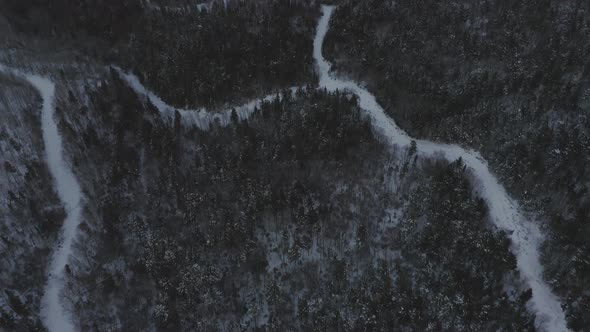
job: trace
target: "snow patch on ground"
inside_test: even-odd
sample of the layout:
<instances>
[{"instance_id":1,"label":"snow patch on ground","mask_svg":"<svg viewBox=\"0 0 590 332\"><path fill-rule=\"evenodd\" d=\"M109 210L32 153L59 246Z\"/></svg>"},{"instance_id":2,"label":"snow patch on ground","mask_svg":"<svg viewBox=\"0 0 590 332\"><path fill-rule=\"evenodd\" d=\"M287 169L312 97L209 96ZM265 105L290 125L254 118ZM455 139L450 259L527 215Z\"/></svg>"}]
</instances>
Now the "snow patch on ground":
<instances>
[{"instance_id":1,"label":"snow patch on ground","mask_svg":"<svg viewBox=\"0 0 590 332\"><path fill-rule=\"evenodd\" d=\"M452 162L461 157L472 173L481 191L481 195L489 206L491 219L497 227L508 233L512 243L512 251L516 257L518 268L523 279L533 291L533 296L528 305L530 310L536 314L536 327L549 331L567 331L565 316L558 298L543 279L543 269L540 262L539 246L543 239L542 233L537 225L527 220L520 214L518 203L512 200L493 174L489 170L487 163L478 152L467 150L457 145L441 144L424 140L415 140L417 144L417 153L423 156L441 155ZM371 93L356 83L330 76L331 64L322 56L322 45L329 26L330 18L334 10L334 6L322 6L323 15L319 22L315 39L313 54L319 68L320 87L324 87L330 91L349 91L358 95L360 107L368 113L377 134L382 136L385 141L392 145L409 146L412 140L385 112Z\"/></svg>"}]
</instances>

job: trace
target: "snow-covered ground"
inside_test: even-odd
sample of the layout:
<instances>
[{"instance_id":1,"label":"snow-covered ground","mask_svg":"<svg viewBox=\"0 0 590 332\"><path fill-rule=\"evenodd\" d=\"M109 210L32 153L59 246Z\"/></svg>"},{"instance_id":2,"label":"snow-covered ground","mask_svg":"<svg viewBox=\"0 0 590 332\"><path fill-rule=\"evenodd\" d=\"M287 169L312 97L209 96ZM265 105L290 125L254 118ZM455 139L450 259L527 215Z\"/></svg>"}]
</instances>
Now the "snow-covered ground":
<instances>
[{"instance_id":1,"label":"snow-covered ground","mask_svg":"<svg viewBox=\"0 0 590 332\"><path fill-rule=\"evenodd\" d=\"M47 162L50 173L53 177L58 195L66 210L67 216L62 227L58 245L54 250L49 268L49 275L41 307L41 316L45 325L50 332L62 332L75 331L70 315L61 302L60 293L64 286L64 274L69 255L72 253L72 244L80 219L81 209L80 204L82 196L80 187L71 170L64 159L62 141L54 116L54 100L55 84L50 80L40 76L22 73L0 65L0 71L11 73L24 78L39 91L43 101L41 120Z\"/></svg>"},{"instance_id":2,"label":"snow-covered ground","mask_svg":"<svg viewBox=\"0 0 590 332\"><path fill-rule=\"evenodd\" d=\"M211 124L218 121L221 126L226 126L231 123L231 116L232 108L219 112L210 112L204 108L196 109L178 109L168 104L155 94L144 86L135 75L128 73L117 67L113 67L138 95L147 97L163 116L173 121L174 120L176 110L180 114L183 124L188 127L195 126L203 130L208 130ZM233 107L240 121L246 120L254 111L255 107L260 108L262 101L273 101L277 96L277 94L271 94L258 99L254 100L238 106ZM290 91L293 93L299 88L291 86Z\"/></svg>"},{"instance_id":3,"label":"snow-covered ground","mask_svg":"<svg viewBox=\"0 0 590 332\"><path fill-rule=\"evenodd\" d=\"M537 224L530 222L520 213L518 203L511 199L505 190L488 168L487 163L478 152L467 150L457 145L441 144L423 140L415 140L417 144L418 154L425 156L440 155L452 161L461 157L470 170L479 189L479 193L487 202L491 218L497 227L508 232L512 243L512 250L517 259L518 268L522 278L532 289L533 295L528 304L530 310L536 314L536 326L541 329L560 332L567 331L567 326L564 313L559 300L553 293L543 278L543 270L539 257L539 246L543 239L542 234ZM319 68L320 81L319 85L331 91L340 90L352 92L358 96L360 105L367 113L371 120L376 132L389 144L403 146L409 146L412 140L385 112L371 93L356 83L330 76L331 64L322 56L322 45L329 26L330 18L334 10L334 6L322 6L323 15L319 22L314 43L314 56Z\"/></svg>"}]
</instances>

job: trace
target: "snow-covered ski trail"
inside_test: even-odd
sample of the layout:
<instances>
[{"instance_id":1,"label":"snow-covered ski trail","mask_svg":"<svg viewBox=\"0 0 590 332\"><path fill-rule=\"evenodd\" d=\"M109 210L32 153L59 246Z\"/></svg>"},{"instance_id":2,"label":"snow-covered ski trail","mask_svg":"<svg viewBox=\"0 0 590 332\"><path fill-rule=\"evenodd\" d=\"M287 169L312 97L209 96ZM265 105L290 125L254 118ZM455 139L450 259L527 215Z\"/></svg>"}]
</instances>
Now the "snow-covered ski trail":
<instances>
[{"instance_id":1,"label":"snow-covered ski trail","mask_svg":"<svg viewBox=\"0 0 590 332\"><path fill-rule=\"evenodd\" d=\"M46 159L50 173L53 177L58 195L64 206L67 215L60 232L58 245L53 251L49 268L48 279L41 304L41 317L46 328L51 332L69 332L75 330L69 312L64 309L60 299L60 293L64 286L64 272L69 256L72 252L72 244L80 219L81 210L80 203L82 196L80 186L69 166L64 159L62 141L54 116L54 100L55 84L49 79L36 75L23 73L0 65L0 71L22 77L38 90L42 98L42 112L41 116L42 134L46 152Z\"/></svg>"},{"instance_id":2,"label":"snow-covered ski trail","mask_svg":"<svg viewBox=\"0 0 590 332\"><path fill-rule=\"evenodd\" d=\"M254 111L256 107L260 108L262 101L271 101L281 94L270 94L258 99L253 100L241 105L236 106L220 112L211 112L204 108L194 109L182 109L176 108L164 102L161 98L144 86L136 76L130 73L126 73L118 67L112 66L118 73L137 94L141 96L146 96L165 118L174 122L175 112L179 112L183 124L188 127L195 126L203 130L208 130L213 122L218 121L221 126L228 126L231 122L231 113L233 108L236 111L239 121L247 120ZM299 87L291 87L288 90L294 93Z\"/></svg>"},{"instance_id":3,"label":"snow-covered ski trail","mask_svg":"<svg viewBox=\"0 0 590 332\"><path fill-rule=\"evenodd\" d=\"M517 265L522 278L532 290L533 295L528 304L529 308L536 316L535 325L540 329L553 332L560 332L567 331L567 325L560 301L543 279L543 268L540 262L539 246L544 238L537 224L530 222L520 213L518 203L509 197L506 191L489 169L486 161L477 152L465 149L457 145L441 144L424 140L415 140L417 145L418 153L424 156L439 154L452 161L461 157L471 171L479 188L480 194L488 205L491 219L498 228L508 232L512 244L511 249L517 260ZM329 22L335 6L322 6L322 16L319 21L314 42L314 56L319 68L320 81L319 85L331 91L340 90L350 91L358 96L360 107L367 112L376 131L391 145L408 146L412 140L385 112L371 93L353 81L330 77L331 64L322 56L322 45L329 26Z\"/></svg>"}]
</instances>

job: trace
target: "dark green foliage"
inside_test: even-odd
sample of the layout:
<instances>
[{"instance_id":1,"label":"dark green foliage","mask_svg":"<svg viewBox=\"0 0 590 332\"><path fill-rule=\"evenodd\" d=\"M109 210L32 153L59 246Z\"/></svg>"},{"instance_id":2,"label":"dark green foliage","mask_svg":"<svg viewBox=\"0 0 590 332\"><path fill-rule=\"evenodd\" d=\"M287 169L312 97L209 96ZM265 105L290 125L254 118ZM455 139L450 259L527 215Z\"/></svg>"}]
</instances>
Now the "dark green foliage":
<instances>
[{"instance_id":1,"label":"dark green foliage","mask_svg":"<svg viewBox=\"0 0 590 332\"><path fill-rule=\"evenodd\" d=\"M139 104L132 91L116 77L91 94L91 109L96 109L97 134L88 127L86 136L99 135L103 139L81 144L90 158L81 168L91 169L107 159L93 185L104 194L97 203L99 208L81 236L97 244L81 246L80 257L87 257L72 273L73 293L88 293L85 298L77 297L78 316L86 329L118 329L141 330L154 326L163 330L353 330L384 330L420 327L435 329L434 320L457 329L512 328L522 330L530 327L530 318L524 311L524 302L510 300L502 288L505 275L514 275L514 262L505 236L487 228L485 207L479 199L473 197L461 163L427 163L423 170L410 150L404 178L400 177L401 162L386 168L388 154L372 135L369 122L362 117L355 98L309 89L264 104L245 122L234 121L225 129L216 124L207 132L180 126L177 121L163 121L152 106ZM400 209L399 225L384 217L384 210L393 205ZM101 309L116 307L121 326L109 325L113 314ZM388 190L390 180L403 182L398 192ZM415 228L414 219L431 220L428 227ZM458 263L452 258L468 254L469 258ZM442 304L448 306L444 316L439 316ZM447 285L435 281L443 274ZM467 305L456 303L457 296ZM445 253L444 261L436 253Z\"/></svg>"},{"instance_id":2,"label":"dark green foliage","mask_svg":"<svg viewBox=\"0 0 590 332\"><path fill-rule=\"evenodd\" d=\"M222 102L239 102L243 97L253 98L279 87L289 87L314 80L312 52L312 41L318 9L300 2L268 1L237 1L230 3L227 10L215 6L211 12L194 13L168 11L146 16L138 27L133 30L133 35L119 61L134 70L145 83L172 104L179 106L192 105L212 107Z\"/></svg>"},{"instance_id":3,"label":"dark green foliage","mask_svg":"<svg viewBox=\"0 0 590 332\"><path fill-rule=\"evenodd\" d=\"M516 260L509 250L510 243L505 235L491 228L486 218L487 208L482 199L473 196L471 186L464 176L465 166L460 159L450 164L438 163L424 169L429 178L427 182L412 192L408 212L409 221L402 226L401 240L402 270L412 265L415 270L399 271L400 279L412 275L410 280L400 282L401 286L409 282L412 286L406 291L411 293L410 301L421 310L411 314L419 316L422 326L418 329L482 330L533 331L533 318L521 307L526 301L519 304L511 302L504 291L505 283L504 277L505 271L515 271ZM454 315L451 325L443 323L447 315ZM410 326L417 318L411 315L411 320L406 323ZM401 304L395 307L408 307ZM437 303L435 307L427 304Z\"/></svg>"},{"instance_id":4,"label":"dark green foliage","mask_svg":"<svg viewBox=\"0 0 590 332\"><path fill-rule=\"evenodd\" d=\"M280 88L302 85L315 80L312 55L312 43L319 6L308 1L253 0L247 1L229 1L226 9L221 1L213 1L209 9L198 10L193 2L184 2L128 0L123 1L73 0L40 1L36 0L2 0L0 10L17 30L32 38L52 38L57 43L66 42L78 51L107 64L114 63L137 74L144 84L156 92L166 101L178 107L191 106L215 107L227 102L236 104L246 99L252 99Z\"/></svg>"},{"instance_id":5,"label":"dark green foliage","mask_svg":"<svg viewBox=\"0 0 590 332\"><path fill-rule=\"evenodd\" d=\"M335 14L327 38L325 50L337 70L367 81L369 87L401 126L414 136L457 143L477 149L482 153L513 195L535 212L541 212L550 226L545 251L547 279L564 299L571 329L582 330L590 323L588 291L580 289L590 281L589 261L578 258L590 256L590 230L588 214L590 166L590 124L586 116L590 108L590 79L588 68L590 53L590 7L588 2L574 0L514 1L429 1L344 1Z\"/></svg>"},{"instance_id":6,"label":"dark green foliage","mask_svg":"<svg viewBox=\"0 0 590 332\"><path fill-rule=\"evenodd\" d=\"M128 30L139 18L143 13L143 0L120 0L116 1L100 0L54 0L50 1L38 0L0 0L0 9L9 21L20 31L44 37L50 36L58 38L68 37L95 38L113 41L125 36Z\"/></svg>"}]
</instances>

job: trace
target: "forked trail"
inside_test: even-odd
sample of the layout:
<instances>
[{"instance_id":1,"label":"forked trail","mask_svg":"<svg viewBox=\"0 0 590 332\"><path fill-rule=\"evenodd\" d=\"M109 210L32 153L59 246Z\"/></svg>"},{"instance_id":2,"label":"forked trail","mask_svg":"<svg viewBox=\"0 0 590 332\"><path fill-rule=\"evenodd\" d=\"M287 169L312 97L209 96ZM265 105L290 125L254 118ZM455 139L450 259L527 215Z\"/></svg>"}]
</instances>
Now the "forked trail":
<instances>
[{"instance_id":1,"label":"forked trail","mask_svg":"<svg viewBox=\"0 0 590 332\"><path fill-rule=\"evenodd\" d=\"M565 317L558 298L553 293L543 278L543 269L540 262L539 246L543 239L542 233L537 225L527 220L519 211L518 203L513 200L490 171L485 160L477 152L465 149L457 145L441 144L424 140L416 140L418 153L424 156L441 155L451 161L461 157L474 176L482 197L487 202L491 219L498 228L507 231L512 243L512 251L517 258L518 268L523 279L532 289L533 295L529 303L529 309L536 314L536 324L538 328L554 332L567 331ZM42 117L42 127L48 167L53 178L60 199L66 208L67 216L60 233L60 241L52 255L49 272L49 276L42 302L42 318L49 331L69 332L74 330L71 316L64 308L60 300L60 293L64 286L64 272L68 257L72 252L72 243L80 222L82 193L79 185L71 169L64 159L62 140L54 116L54 83L48 79L39 76L20 73L0 65L0 72L11 73L23 77L39 91L43 100ZM313 53L319 68L320 81L319 85L331 91L340 90L348 91L357 95L362 109L368 114L377 133L381 135L388 144L400 146L409 146L412 140L384 111L372 94L355 82L332 77L329 73L331 64L325 60L322 54L322 47L334 6L322 6L323 15L318 24ZM207 129L213 121L219 121L223 126L230 122L230 111L215 114L202 110L180 110L168 105L142 85L137 78L119 70L120 74L138 94L146 95L164 116L173 119L174 112L179 112L185 124ZM235 108L240 119L246 119L261 101L257 100ZM272 95L263 98L262 100L271 100L277 95Z\"/></svg>"}]
</instances>

